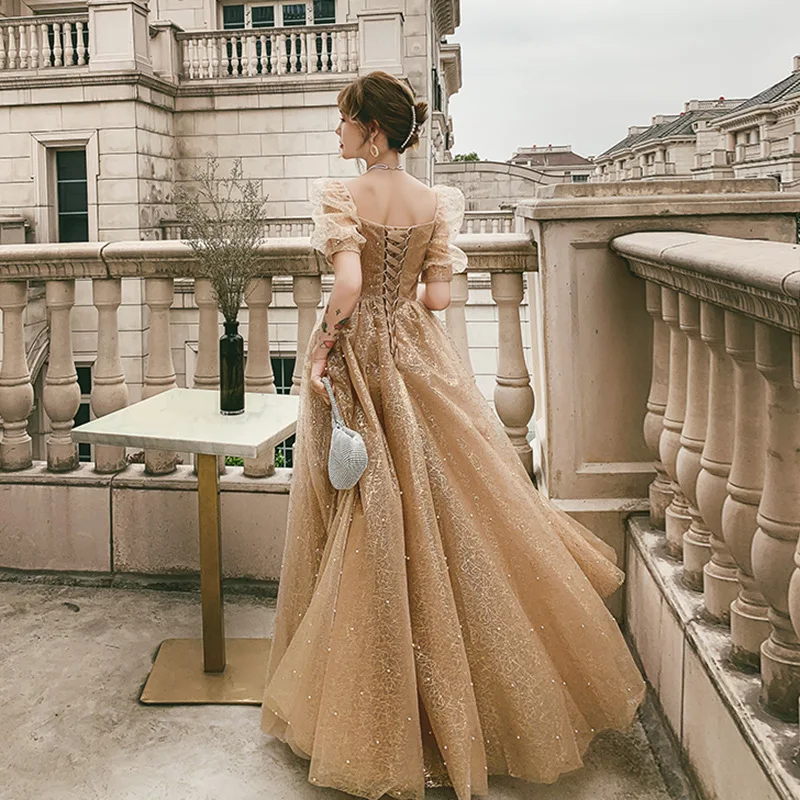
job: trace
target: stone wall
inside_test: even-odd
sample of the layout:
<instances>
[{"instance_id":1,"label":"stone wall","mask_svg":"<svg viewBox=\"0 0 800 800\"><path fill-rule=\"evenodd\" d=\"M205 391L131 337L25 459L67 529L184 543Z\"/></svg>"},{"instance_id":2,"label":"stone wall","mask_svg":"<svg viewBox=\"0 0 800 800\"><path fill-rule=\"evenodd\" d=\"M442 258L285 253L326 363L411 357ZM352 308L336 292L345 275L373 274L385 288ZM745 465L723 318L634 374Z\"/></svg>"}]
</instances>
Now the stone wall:
<instances>
[{"instance_id":1,"label":"stone wall","mask_svg":"<svg viewBox=\"0 0 800 800\"><path fill-rule=\"evenodd\" d=\"M480 161L478 162L462 162L436 163L434 169L434 181L438 183L459 188L465 195L468 211L485 211L496 210L503 206L513 206L522 200L535 197L537 188L542 185L556 184L562 181L534 169L501 162Z\"/></svg>"}]
</instances>

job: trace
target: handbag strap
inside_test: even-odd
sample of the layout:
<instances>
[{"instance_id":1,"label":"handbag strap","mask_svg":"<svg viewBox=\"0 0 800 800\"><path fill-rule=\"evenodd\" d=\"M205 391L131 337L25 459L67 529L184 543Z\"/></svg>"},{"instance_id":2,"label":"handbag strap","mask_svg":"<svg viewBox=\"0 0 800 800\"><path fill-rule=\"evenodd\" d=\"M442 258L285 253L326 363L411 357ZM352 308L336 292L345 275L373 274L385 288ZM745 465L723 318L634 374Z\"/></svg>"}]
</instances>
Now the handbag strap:
<instances>
[{"instance_id":1,"label":"handbag strap","mask_svg":"<svg viewBox=\"0 0 800 800\"><path fill-rule=\"evenodd\" d=\"M345 427L339 408L334 395L330 381L328 377L323 377L322 382L325 387L331 402L332 420L332 428L341 427Z\"/></svg>"}]
</instances>

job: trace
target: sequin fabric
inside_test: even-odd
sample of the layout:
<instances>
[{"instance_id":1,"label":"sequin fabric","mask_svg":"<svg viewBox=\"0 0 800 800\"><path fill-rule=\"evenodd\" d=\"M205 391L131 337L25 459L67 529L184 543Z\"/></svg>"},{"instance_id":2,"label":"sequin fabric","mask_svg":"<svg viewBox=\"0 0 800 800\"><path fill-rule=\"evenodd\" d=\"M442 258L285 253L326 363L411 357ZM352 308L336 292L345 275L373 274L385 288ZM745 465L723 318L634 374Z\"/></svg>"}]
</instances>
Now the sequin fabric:
<instances>
[{"instance_id":1,"label":"sequin fabric","mask_svg":"<svg viewBox=\"0 0 800 800\"><path fill-rule=\"evenodd\" d=\"M487 776L502 773L545 784L578 767L591 738L601 729L628 727L644 695L644 685L616 623L601 601L623 582L611 549L535 491L502 427L437 318L415 299L418 280L446 280L467 261L452 243L461 225L464 203L459 191L439 186L436 218L429 223L401 230L360 219L345 184L330 179L314 185L315 246L328 258L343 249L362 253L363 291L350 323L329 357L328 368L346 424L363 434L370 463L356 488L337 492L329 484L326 467L330 431L328 406L309 390L309 360L303 383L285 549L261 726L310 761L309 781L363 797L423 798L426 786L452 785L459 800L487 793Z\"/></svg>"}]
</instances>

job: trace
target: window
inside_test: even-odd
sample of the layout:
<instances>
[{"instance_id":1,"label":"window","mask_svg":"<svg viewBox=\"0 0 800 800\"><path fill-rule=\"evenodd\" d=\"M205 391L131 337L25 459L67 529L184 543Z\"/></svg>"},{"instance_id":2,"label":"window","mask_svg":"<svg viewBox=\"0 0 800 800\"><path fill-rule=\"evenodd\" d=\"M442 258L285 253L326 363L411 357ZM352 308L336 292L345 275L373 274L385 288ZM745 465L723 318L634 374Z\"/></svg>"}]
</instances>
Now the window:
<instances>
[{"instance_id":1,"label":"window","mask_svg":"<svg viewBox=\"0 0 800 800\"><path fill-rule=\"evenodd\" d=\"M271 360L275 381L276 390L278 394L290 394L292 386L292 378L296 361L296 357L279 357L273 356ZM293 467L293 448L295 441L295 434L278 444L275 450L275 464L279 467Z\"/></svg>"},{"instance_id":2,"label":"window","mask_svg":"<svg viewBox=\"0 0 800 800\"><path fill-rule=\"evenodd\" d=\"M57 201L58 242L84 242L89 240L88 202L88 192L85 148L78 150L56 150L56 179Z\"/></svg>"},{"instance_id":3,"label":"window","mask_svg":"<svg viewBox=\"0 0 800 800\"><path fill-rule=\"evenodd\" d=\"M585 174L572 174L572 183L584 183L588 182L589 175Z\"/></svg>"},{"instance_id":4,"label":"window","mask_svg":"<svg viewBox=\"0 0 800 800\"><path fill-rule=\"evenodd\" d=\"M314 24L335 24L335 0L315 0L314 5Z\"/></svg>"},{"instance_id":5,"label":"window","mask_svg":"<svg viewBox=\"0 0 800 800\"><path fill-rule=\"evenodd\" d=\"M283 26L302 26L306 24L306 7L305 3L297 3L295 4L286 4L282 6Z\"/></svg>"},{"instance_id":6,"label":"window","mask_svg":"<svg viewBox=\"0 0 800 800\"><path fill-rule=\"evenodd\" d=\"M77 412L74 418L74 425L76 426L84 424L90 421L91 417L90 402L90 398L92 387L92 368L89 366L78 366L76 370L81 393L81 403ZM78 456L80 462L88 462L92 461L92 446L88 443L81 443L78 443Z\"/></svg>"}]
</instances>

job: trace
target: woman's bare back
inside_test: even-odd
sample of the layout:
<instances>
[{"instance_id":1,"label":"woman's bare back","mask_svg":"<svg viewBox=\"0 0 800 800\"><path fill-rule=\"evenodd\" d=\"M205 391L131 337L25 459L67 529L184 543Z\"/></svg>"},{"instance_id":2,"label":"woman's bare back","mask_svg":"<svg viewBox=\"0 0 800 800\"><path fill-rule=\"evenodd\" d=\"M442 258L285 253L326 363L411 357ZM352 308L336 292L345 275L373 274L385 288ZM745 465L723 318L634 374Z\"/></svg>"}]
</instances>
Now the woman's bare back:
<instances>
[{"instance_id":1,"label":"woman's bare back","mask_svg":"<svg viewBox=\"0 0 800 800\"><path fill-rule=\"evenodd\" d=\"M357 178L350 180L347 185L355 203L359 216L379 224L391 227L408 227L420 225L432 221L436 213L437 197L434 191L418 180L402 171L372 170Z\"/></svg>"}]
</instances>

